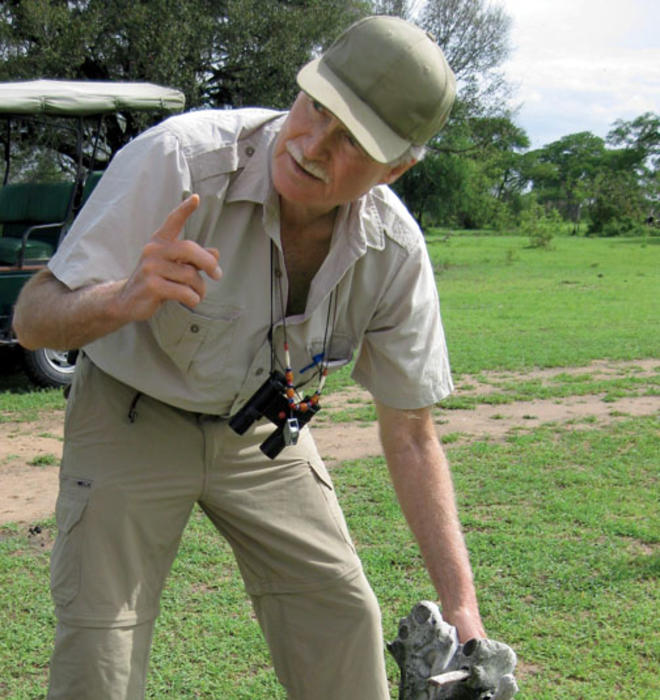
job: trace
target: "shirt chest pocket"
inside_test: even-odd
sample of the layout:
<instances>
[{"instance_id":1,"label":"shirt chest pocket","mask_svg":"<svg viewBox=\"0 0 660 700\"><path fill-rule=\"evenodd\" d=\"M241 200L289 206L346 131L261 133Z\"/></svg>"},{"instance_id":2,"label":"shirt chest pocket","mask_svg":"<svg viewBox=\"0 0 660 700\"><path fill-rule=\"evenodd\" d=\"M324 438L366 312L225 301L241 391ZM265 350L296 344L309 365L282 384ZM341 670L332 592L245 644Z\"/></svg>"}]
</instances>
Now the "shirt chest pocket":
<instances>
[{"instance_id":1,"label":"shirt chest pocket","mask_svg":"<svg viewBox=\"0 0 660 700\"><path fill-rule=\"evenodd\" d=\"M211 307L198 307L194 310L176 302L166 302L152 318L150 322L155 338L161 348L183 374L194 375L196 379L205 380L217 379L229 362L236 325L243 311L238 306L215 304Z\"/></svg>"}]
</instances>

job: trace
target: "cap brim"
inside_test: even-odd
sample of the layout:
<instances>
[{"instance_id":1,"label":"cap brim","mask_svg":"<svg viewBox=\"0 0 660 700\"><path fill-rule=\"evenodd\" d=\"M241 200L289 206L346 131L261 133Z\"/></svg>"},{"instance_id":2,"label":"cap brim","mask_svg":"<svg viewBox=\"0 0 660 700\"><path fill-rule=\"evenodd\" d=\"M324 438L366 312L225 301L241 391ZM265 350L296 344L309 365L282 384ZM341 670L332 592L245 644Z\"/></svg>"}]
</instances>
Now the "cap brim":
<instances>
[{"instance_id":1,"label":"cap brim","mask_svg":"<svg viewBox=\"0 0 660 700\"><path fill-rule=\"evenodd\" d=\"M397 160L412 144L399 136L363 101L354 94L319 58L305 65L297 74L297 81L302 90L319 102L342 122L368 154L375 160L382 163L388 163Z\"/></svg>"}]
</instances>

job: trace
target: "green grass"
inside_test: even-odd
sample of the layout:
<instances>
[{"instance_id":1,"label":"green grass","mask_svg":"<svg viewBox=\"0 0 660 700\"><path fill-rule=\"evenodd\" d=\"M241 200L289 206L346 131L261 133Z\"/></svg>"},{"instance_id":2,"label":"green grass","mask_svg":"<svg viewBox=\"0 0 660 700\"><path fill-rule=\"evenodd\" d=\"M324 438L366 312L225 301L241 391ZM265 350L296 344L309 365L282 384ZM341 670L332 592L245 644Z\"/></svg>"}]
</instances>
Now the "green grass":
<instances>
[{"instance_id":1,"label":"green grass","mask_svg":"<svg viewBox=\"0 0 660 700\"><path fill-rule=\"evenodd\" d=\"M359 406L347 406L346 408L333 412L331 416L327 414L319 414L319 420L326 421L337 422L341 423L344 422L370 423L377 419L375 407L371 404Z\"/></svg>"},{"instance_id":2,"label":"green grass","mask_svg":"<svg viewBox=\"0 0 660 700\"><path fill-rule=\"evenodd\" d=\"M660 356L660 314L657 309L660 296L660 239L627 238L615 239L567 237L555 238L550 250L528 248L527 237L504 235L451 235L448 241L432 232L427 238L429 252L435 268L444 325L454 377L487 369L529 369L535 367L583 366L595 359L630 360ZM336 390L350 385L351 365L328 377L328 388Z\"/></svg>"},{"instance_id":3,"label":"green grass","mask_svg":"<svg viewBox=\"0 0 660 700\"><path fill-rule=\"evenodd\" d=\"M583 417L577 430L555 425L511 435L505 443L480 442L457 444L460 434L448 435L445 446L453 466L458 498L485 622L491 636L511 644L519 654L520 700L652 699L660 696L657 670L660 660L657 628L660 521L658 503L658 421L652 417L629 419L603 428ZM556 398L597 393L604 397L658 395L658 372L644 378L635 368L611 378L563 372L545 380L508 381L478 374L485 370L585 366L595 359L631 360L658 356L660 341L657 301L660 297L660 249L655 240L555 238L551 250L530 250L522 237L452 235L447 243L431 235L429 246L436 270L452 364L458 379L467 372L491 383L492 393L464 397L462 408L489 401L492 405L533 398ZM284 700L229 549L197 510L189 524L164 595L154 643L148 689L149 699ZM16 700L44 698L54 619L47 589L49 553L55 526L49 519L37 535L15 525L0 527L0 605L4 615L0 640L0 697ZM386 639L396 636L397 622L419 599L435 598L415 546L400 514L382 459L348 462L332 472L350 527L382 609ZM63 409L61 392L31 392L22 380L0 378L0 421L28 420L40 411ZM349 403L337 420L373 421L373 409ZM328 379L333 391L351 384L349 367ZM393 699L398 670L388 658Z\"/></svg>"},{"instance_id":4,"label":"green grass","mask_svg":"<svg viewBox=\"0 0 660 700\"><path fill-rule=\"evenodd\" d=\"M642 239L555 238L551 250L528 248L526 238L510 236L452 236L447 243L431 235L428 244L430 255L435 266L444 322L453 369L456 374L476 372L483 368L502 369L583 365L595 358L630 359L657 356L660 345L660 315L657 308L660 295L660 245L645 244ZM512 261L509 251L516 251Z\"/></svg>"},{"instance_id":5,"label":"green grass","mask_svg":"<svg viewBox=\"0 0 660 700\"><path fill-rule=\"evenodd\" d=\"M479 394L451 396L437 404L443 409L469 409L481 405L500 405L520 401L527 401L535 399L559 399L571 396L603 395L603 401L610 401L624 397L653 396L660 396L660 360L653 376L636 376L630 371L627 376L611 378L595 378L589 374L578 375L560 374L547 379L540 378L512 381L489 381L488 383L496 389L492 392Z\"/></svg>"},{"instance_id":6,"label":"green grass","mask_svg":"<svg viewBox=\"0 0 660 700\"><path fill-rule=\"evenodd\" d=\"M31 460L29 463L32 466L51 466L59 464L59 458L52 454L48 453L48 454L39 455Z\"/></svg>"},{"instance_id":7,"label":"green grass","mask_svg":"<svg viewBox=\"0 0 660 700\"><path fill-rule=\"evenodd\" d=\"M520 698L610 698L615 687L619 698L651 698L660 688L656 671L660 653L652 622L657 617L660 525L657 498L657 421L639 417L605 430L580 431L540 429L502 444L477 443L447 448L453 466L467 542L470 549L483 614L492 637L509 642L519 653ZM229 550L198 511L190 522L165 593L155 637L148 691L149 698L286 698L272 674L266 649ZM358 549L383 611L386 637L396 637L397 621L418 599L434 598L416 548L402 519L382 459L353 461L334 471L335 483ZM48 564L46 551L24 531L11 526L0 530L0 592L5 618L0 644L0 695L10 699L43 697L53 620L50 601L45 591ZM387 659L393 699L397 666ZM47 522L41 537L51 541L54 523Z\"/></svg>"},{"instance_id":8,"label":"green grass","mask_svg":"<svg viewBox=\"0 0 660 700\"><path fill-rule=\"evenodd\" d=\"M36 420L40 412L47 410L65 410L65 401L62 391L58 389L40 390L23 390L16 392L4 390L2 379L0 377L0 423L7 422L27 422Z\"/></svg>"}]
</instances>

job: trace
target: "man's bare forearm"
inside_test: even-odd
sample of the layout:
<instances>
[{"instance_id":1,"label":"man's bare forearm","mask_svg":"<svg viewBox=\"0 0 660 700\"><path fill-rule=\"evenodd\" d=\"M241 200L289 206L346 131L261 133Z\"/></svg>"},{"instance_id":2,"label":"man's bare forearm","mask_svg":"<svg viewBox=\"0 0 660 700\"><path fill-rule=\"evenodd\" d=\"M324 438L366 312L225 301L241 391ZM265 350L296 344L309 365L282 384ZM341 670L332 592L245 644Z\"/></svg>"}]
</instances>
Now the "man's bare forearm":
<instances>
[{"instance_id":1,"label":"man's bare forearm","mask_svg":"<svg viewBox=\"0 0 660 700\"><path fill-rule=\"evenodd\" d=\"M29 349L44 347L63 350L79 348L118 329L129 320L118 302L120 292L126 280L88 286L72 291L45 269L31 279L21 292L14 313L14 329L21 345Z\"/></svg>"},{"instance_id":2,"label":"man's bare forearm","mask_svg":"<svg viewBox=\"0 0 660 700\"><path fill-rule=\"evenodd\" d=\"M444 617L457 628L462 641L486 635L480 618L470 562L459 522L450 470L437 437L428 411L399 411L378 405L378 411L382 441L392 481L403 512L418 543L431 579L442 603Z\"/></svg>"}]
</instances>

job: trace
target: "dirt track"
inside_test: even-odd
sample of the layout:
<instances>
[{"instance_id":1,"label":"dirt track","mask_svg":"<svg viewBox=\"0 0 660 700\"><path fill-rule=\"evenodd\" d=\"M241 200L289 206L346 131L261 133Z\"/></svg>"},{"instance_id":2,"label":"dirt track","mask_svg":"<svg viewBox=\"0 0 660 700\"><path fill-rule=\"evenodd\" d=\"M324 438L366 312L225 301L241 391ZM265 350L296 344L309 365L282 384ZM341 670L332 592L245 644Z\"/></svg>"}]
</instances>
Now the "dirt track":
<instances>
[{"instance_id":1,"label":"dirt track","mask_svg":"<svg viewBox=\"0 0 660 700\"><path fill-rule=\"evenodd\" d=\"M660 402L659 396L634 396L604 403L602 394L546 400L521 401L499 405L479 404L474 409L440 410L436 412L437 431L441 438L451 434L453 443L480 439L501 440L513 431L530 430L546 423L569 424L575 429L588 429L602 426L629 416L659 414ZM57 463L61 455L63 411L44 412L37 422L0 423L0 524L14 522L33 525L52 515L57 489L58 470ZM330 422L327 417L347 407L368 403L370 399L366 393L354 389L329 396L324 403L325 420L317 420L313 430L321 453L331 467L349 459L356 459L380 454L377 428L374 422ZM504 372L481 375L482 382L465 375L458 380L455 396L482 396L493 391L494 383L533 379L550 380L558 374L590 374L595 380L629 376L652 377L660 368L660 360L644 360L624 363L599 361L585 367L535 371L522 375Z\"/></svg>"}]
</instances>

